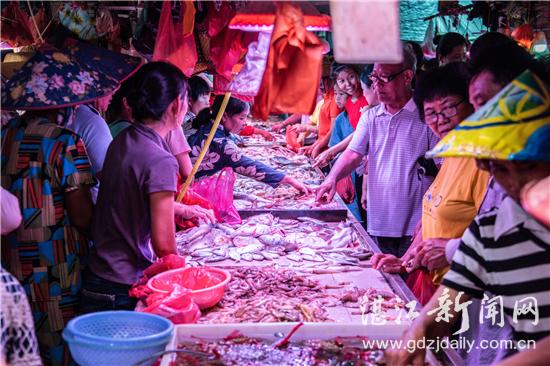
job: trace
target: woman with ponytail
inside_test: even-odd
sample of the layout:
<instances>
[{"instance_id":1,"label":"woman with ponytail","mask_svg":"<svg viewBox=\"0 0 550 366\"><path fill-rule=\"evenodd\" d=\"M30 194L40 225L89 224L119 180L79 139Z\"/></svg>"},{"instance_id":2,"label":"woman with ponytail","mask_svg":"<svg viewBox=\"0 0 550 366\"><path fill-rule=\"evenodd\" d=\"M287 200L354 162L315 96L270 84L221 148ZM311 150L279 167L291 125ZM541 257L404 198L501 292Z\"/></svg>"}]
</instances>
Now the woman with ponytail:
<instances>
[{"instance_id":1,"label":"woman with ponytail","mask_svg":"<svg viewBox=\"0 0 550 366\"><path fill-rule=\"evenodd\" d=\"M275 187L281 184L288 184L300 191L306 193L310 191L308 187L295 179L262 163L243 155L231 138L231 133L238 134L246 124L250 109L249 104L231 96L208 151L196 175L197 178L212 175L226 167L231 167L236 173L247 176ZM212 106L213 107L202 110L193 121L193 128L197 130L193 135L189 136L188 141L192 149L191 154L191 160L195 162L213 125L213 120L220 109L223 99L223 95L217 95Z\"/></svg>"},{"instance_id":2,"label":"woman with ponytail","mask_svg":"<svg viewBox=\"0 0 550 366\"><path fill-rule=\"evenodd\" d=\"M89 260L89 266L83 277L82 312L109 310L134 309L135 302L129 298L128 291L141 276L144 269L151 265L155 258L177 253L175 239L175 214L189 219L195 217L211 223L214 219L213 213L198 206L187 206L174 202L177 181L178 164L165 139L171 130L180 129L188 105L187 96L188 85L185 76L176 66L163 62L150 62L138 70L139 76L126 98L132 112L133 123L117 135L109 147L104 165L103 176L98 198L92 230L94 243Z\"/></svg>"}]
</instances>

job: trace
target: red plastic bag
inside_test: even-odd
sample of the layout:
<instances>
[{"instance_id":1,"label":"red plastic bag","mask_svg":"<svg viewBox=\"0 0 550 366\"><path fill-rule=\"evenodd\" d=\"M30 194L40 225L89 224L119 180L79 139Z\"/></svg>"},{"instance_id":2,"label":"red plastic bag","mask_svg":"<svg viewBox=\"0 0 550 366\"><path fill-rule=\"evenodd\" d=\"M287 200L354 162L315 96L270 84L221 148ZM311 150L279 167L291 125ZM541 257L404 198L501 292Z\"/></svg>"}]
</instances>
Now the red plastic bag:
<instances>
[{"instance_id":1,"label":"red plastic bag","mask_svg":"<svg viewBox=\"0 0 550 366\"><path fill-rule=\"evenodd\" d=\"M437 289L437 286L434 285L432 279L430 272L421 269L417 269L409 274L406 281L407 285L418 300L423 306L427 304Z\"/></svg>"},{"instance_id":2,"label":"red plastic bag","mask_svg":"<svg viewBox=\"0 0 550 366\"><path fill-rule=\"evenodd\" d=\"M233 202L233 191L236 178L232 168L226 167L218 174L203 179L193 184L192 188L193 192L207 200L213 208L216 218L219 222L231 224L239 224L243 222Z\"/></svg>"},{"instance_id":3,"label":"red plastic bag","mask_svg":"<svg viewBox=\"0 0 550 366\"><path fill-rule=\"evenodd\" d=\"M199 307L194 302L192 299L190 290L187 289L177 284L174 284L169 294L161 293L154 293L149 296L146 301L147 306L139 311L141 311L162 316L177 324L196 323L201 315Z\"/></svg>"},{"instance_id":4,"label":"red plastic bag","mask_svg":"<svg viewBox=\"0 0 550 366\"><path fill-rule=\"evenodd\" d=\"M147 298L152 292L147 286L147 283L149 279L158 274L170 270L185 267L185 258L174 254L170 254L159 259L154 263L150 266L144 270L142 277L135 283L129 291L129 295L134 298L143 299Z\"/></svg>"},{"instance_id":5,"label":"red plastic bag","mask_svg":"<svg viewBox=\"0 0 550 366\"><path fill-rule=\"evenodd\" d=\"M194 25L195 9L193 1L182 1L180 10L179 19L174 25L172 17L172 1L164 1L161 11L158 30L153 57L153 61L167 61L179 67L186 76L190 77L192 74L198 59L198 56L193 31Z\"/></svg>"},{"instance_id":6,"label":"red plastic bag","mask_svg":"<svg viewBox=\"0 0 550 366\"><path fill-rule=\"evenodd\" d=\"M338 194L346 204L352 203L355 197L355 189L351 175L348 175L348 176L338 181L336 185L336 190Z\"/></svg>"}]
</instances>

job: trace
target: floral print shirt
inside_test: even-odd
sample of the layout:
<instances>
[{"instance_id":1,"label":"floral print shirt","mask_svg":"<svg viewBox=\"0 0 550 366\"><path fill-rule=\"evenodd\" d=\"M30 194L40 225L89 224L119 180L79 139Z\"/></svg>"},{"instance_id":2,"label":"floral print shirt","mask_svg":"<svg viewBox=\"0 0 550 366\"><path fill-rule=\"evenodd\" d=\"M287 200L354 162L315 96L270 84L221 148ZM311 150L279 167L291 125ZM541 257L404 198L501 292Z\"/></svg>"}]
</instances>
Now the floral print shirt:
<instances>
[{"instance_id":1,"label":"floral print shirt","mask_svg":"<svg viewBox=\"0 0 550 366\"><path fill-rule=\"evenodd\" d=\"M229 133L220 125L215 134L209 149L202 162L196 174L197 178L212 175L220 171L225 167L230 167L237 173L265 183L275 187L280 183L285 176L285 174L251 158L244 156L233 140L231 138ZM192 150L190 156L193 163L195 163L203 147L207 137L212 127L212 122L202 126L192 135L187 138Z\"/></svg>"}]
</instances>

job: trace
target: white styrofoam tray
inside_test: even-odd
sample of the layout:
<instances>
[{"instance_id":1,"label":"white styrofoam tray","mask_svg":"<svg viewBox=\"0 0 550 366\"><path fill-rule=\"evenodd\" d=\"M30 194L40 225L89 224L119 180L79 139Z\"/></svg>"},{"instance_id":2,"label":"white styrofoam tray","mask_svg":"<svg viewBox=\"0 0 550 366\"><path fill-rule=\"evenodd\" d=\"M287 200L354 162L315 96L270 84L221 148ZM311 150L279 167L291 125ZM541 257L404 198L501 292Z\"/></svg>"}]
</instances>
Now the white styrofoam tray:
<instances>
[{"instance_id":1,"label":"white styrofoam tray","mask_svg":"<svg viewBox=\"0 0 550 366\"><path fill-rule=\"evenodd\" d=\"M229 324L187 324L174 326L174 334L171 340L167 345L166 350L172 350L177 348L180 343L187 341L191 341L195 338L221 339L227 336L236 330L240 332L245 336L265 339L271 341L278 339L274 333L282 333L286 336L298 323L251 323ZM291 339L296 341L311 339L331 339L337 337L352 337L356 336L367 337L370 339L398 339L409 325L405 324L366 325L354 323L347 324L341 323L304 323L293 335ZM172 353L164 356L161 362L160 366L171 366L176 358L176 354Z\"/></svg>"}]
</instances>

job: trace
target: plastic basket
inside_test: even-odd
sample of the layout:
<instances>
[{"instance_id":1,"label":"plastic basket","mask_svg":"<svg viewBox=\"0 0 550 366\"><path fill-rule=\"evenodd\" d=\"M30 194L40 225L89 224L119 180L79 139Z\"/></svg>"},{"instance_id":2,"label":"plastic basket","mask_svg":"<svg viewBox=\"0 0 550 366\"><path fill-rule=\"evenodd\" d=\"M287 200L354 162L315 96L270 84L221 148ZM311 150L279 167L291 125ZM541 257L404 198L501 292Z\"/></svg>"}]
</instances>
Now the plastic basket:
<instances>
[{"instance_id":1,"label":"plastic basket","mask_svg":"<svg viewBox=\"0 0 550 366\"><path fill-rule=\"evenodd\" d=\"M152 291L163 293L168 293L172 283L177 283L191 291L191 295L194 301L201 310L209 308L217 304L223 297L226 286L231 278L230 272L214 267L188 267L171 270L161 273L149 279L147 285ZM215 284L208 287L202 287L200 281L195 281L197 272L201 272L208 275Z\"/></svg>"},{"instance_id":2,"label":"plastic basket","mask_svg":"<svg viewBox=\"0 0 550 366\"><path fill-rule=\"evenodd\" d=\"M83 315L71 320L63 332L63 337L68 344L71 354L76 362L81 366L114 365L120 366L133 365L164 349L172 336L173 324L165 318L155 315L130 311L107 311ZM152 359L142 365L152 365L156 360Z\"/></svg>"}]
</instances>

